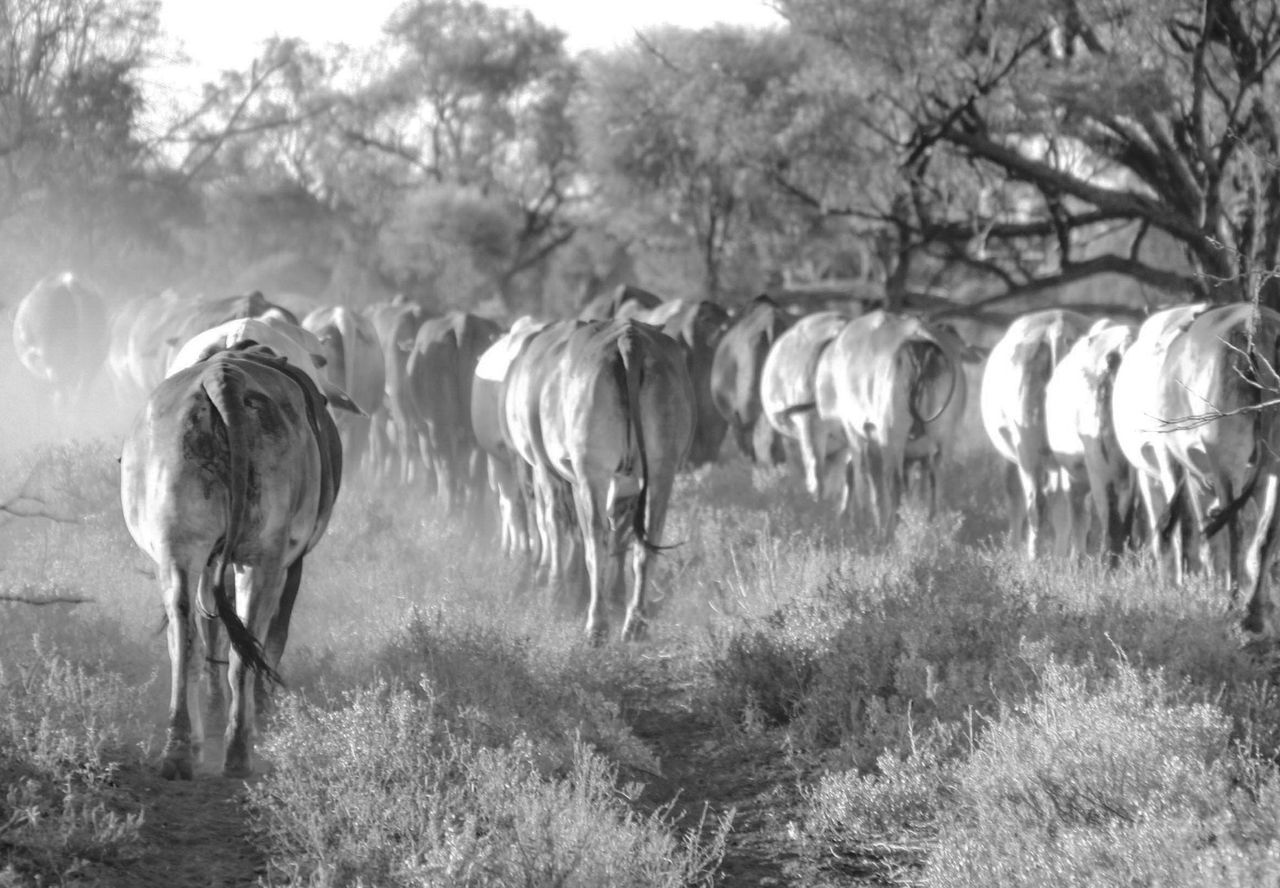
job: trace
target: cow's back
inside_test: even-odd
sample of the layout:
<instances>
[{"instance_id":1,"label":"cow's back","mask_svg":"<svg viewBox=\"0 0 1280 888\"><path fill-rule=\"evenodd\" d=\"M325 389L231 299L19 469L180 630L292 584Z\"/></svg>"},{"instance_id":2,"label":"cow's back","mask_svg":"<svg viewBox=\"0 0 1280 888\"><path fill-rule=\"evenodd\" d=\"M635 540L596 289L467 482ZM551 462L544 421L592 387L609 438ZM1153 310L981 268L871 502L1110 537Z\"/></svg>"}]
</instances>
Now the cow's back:
<instances>
[{"instance_id":1,"label":"cow's back","mask_svg":"<svg viewBox=\"0 0 1280 888\"><path fill-rule=\"evenodd\" d=\"M1268 436L1273 421L1269 413L1255 410L1265 396L1263 390L1272 391L1277 387L1273 368L1277 367L1277 345L1280 341L1280 313L1247 302L1213 308L1195 318L1182 335L1176 337L1169 346L1159 381L1159 418L1166 427L1169 450L1173 457L1205 481L1216 474L1233 479L1238 492L1255 461L1259 435Z\"/></svg>"},{"instance_id":2,"label":"cow's back","mask_svg":"<svg viewBox=\"0 0 1280 888\"><path fill-rule=\"evenodd\" d=\"M1134 341L1122 359L1113 383L1112 408L1118 444L1131 465L1153 479L1157 478L1159 469L1158 454L1166 445L1161 439L1163 431L1157 418L1162 409L1158 402L1159 382L1169 347L1207 307L1203 302L1191 305L1177 306L1159 312L1146 319L1140 326Z\"/></svg>"},{"instance_id":3,"label":"cow's back","mask_svg":"<svg viewBox=\"0 0 1280 888\"><path fill-rule=\"evenodd\" d=\"M990 352L983 377L980 404L984 425L993 444L1004 458L1015 463L1025 462L1030 455L1042 460L1048 453L1044 413L1044 393L1056 365L1090 326L1089 319L1078 313L1060 308L1030 313L1016 319Z\"/></svg>"},{"instance_id":4,"label":"cow's back","mask_svg":"<svg viewBox=\"0 0 1280 888\"><path fill-rule=\"evenodd\" d=\"M794 411L817 410L816 371L823 351L849 320L842 312L824 311L800 319L777 339L764 362L761 378L761 404L765 415L772 426L783 434L793 434L788 416Z\"/></svg>"}]
</instances>

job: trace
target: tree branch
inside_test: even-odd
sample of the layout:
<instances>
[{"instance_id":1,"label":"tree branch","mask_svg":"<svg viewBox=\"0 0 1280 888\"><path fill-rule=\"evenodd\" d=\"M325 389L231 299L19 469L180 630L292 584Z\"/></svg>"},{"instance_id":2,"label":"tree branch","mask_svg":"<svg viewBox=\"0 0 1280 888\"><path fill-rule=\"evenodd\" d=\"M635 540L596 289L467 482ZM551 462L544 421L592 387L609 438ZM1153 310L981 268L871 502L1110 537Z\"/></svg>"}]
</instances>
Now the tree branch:
<instances>
[{"instance_id":1,"label":"tree branch","mask_svg":"<svg viewBox=\"0 0 1280 888\"><path fill-rule=\"evenodd\" d=\"M1148 221L1200 252L1206 248L1205 234L1192 224L1175 216L1157 200L1131 191L1118 191L1095 185L1028 156L987 136L969 132L953 131L943 136L946 140L972 154L999 166L1015 177L1080 199L1117 218L1124 217Z\"/></svg>"},{"instance_id":2,"label":"tree branch","mask_svg":"<svg viewBox=\"0 0 1280 888\"><path fill-rule=\"evenodd\" d=\"M1155 269L1144 263L1116 255L1104 255L1080 262L1063 269L1060 273L1039 278L1017 285L1001 293L967 304L958 304L952 309L943 309L936 314L940 317L958 315L1016 299L1036 295L1055 288L1101 274L1112 273L1128 276L1168 291L1190 294L1197 292L1198 283L1196 277Z\"/></svg>"}]
</instances>

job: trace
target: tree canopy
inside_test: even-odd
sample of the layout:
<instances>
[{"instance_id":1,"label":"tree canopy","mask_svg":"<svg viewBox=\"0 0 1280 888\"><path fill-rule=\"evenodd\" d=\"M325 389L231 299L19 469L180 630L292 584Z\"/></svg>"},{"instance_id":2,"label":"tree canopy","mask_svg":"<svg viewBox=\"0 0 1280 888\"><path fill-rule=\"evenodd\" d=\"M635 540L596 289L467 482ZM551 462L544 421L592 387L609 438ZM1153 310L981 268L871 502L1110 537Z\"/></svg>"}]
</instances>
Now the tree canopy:
<instances>
[{"instance_id":1,"label":"tree canopy","mask_svg":"<svg viewBox=\"0 0 1280 888\"><path fill-rule=\"evenodd\" d=\"M868 125L879 132L903 176L910 196L893 219L934 250L991 280L995 298L1042 289L1102 272L1120 272L1175 292L1227 300L1248 297L1266 278L1264 297L1275 302L1274 286L1267 276L1280 259L1280 213L1276 160L1280 137L1275 114L1280 48L1280 12L1275 3L1173 0L952 0L883 4L861 1L784 0L779 4L796 29L812 36L859 76ZM1186 272L1154 266L1131 248L1084 256L1083 244L1102 227L1121 224L1163 232L1182 245L1191 266Z\"/></svg>"},{"instance_id":2,"label":"tree canopy","mask_svg":"<svg viewBox=\"0 0 1280 888\"><path fill-rule=\"evenodd\" d=\"M398 290L435 307L488 304L501 313L563 309L607 282L635 276L670 295L741 300L782 282L857 281L883 294L888 303L977 312L1013 300L1051 302L1077 283L1116 275L1145 285L1159 300L1260 298L1280 306L1280 123L1277 119L1280 0L777 0L788 26L772 29L658 27L615 49L573 56L563 34L526 13L466 0L408 0L390 17L375 48L314 47L287 36L268 41L239 69L225 72L188 107L158 123L148 81L162 42L155 0L0 0L0 237L16 260L0 272L10 294L55 268L74 266L121 292L174 284L202 289L252 285L362 302Z\"/></svg>"}]
</instances>

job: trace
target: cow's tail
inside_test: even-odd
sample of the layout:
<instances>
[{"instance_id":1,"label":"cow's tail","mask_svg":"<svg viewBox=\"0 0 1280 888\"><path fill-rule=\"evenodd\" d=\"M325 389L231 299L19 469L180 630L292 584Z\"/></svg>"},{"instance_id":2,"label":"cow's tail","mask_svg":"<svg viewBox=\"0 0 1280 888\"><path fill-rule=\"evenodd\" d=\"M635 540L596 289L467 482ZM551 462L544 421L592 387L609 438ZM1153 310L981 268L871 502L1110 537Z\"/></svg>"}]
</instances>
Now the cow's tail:
<instances>
[{"instance_id":1,"label":"cow's tail","mask_svg":"<svg viewBox=\"0 0 1280 888\"><path fill-rule=\"evenodd\" d=\"M1049 329L1047 338L1050 352L1050 375L1058 365L1071 345L1067 342L1067 333L1065 316L1056 319Z\"/></svg>"},{"instance_id":2,"label":"cow's tail","mask_svg":"<svg viewBox=\"0 0 1280 888\"><path fill-rule=\"evenodd\" d=\"M216 613L226 630L229 642L242 661L252 669L278 683L279 676L266 661L261 645L236 613L234 603L227 589L228 565L238 545L246 523L248 507L249 467L245 456L250 452L245 428L243 378L238 369L222 365L215 380L206 378L204 389L212 407L211 420L215 436L225 439L227 458L226 466L227 517L222 544L214 556L212 591ZM220 426L223 434L217 435Z\"/></svg>"},{"instance_id":3,"label":"cow's tail","mask_svg":"<svg viewBox=\"0 0 1280 888\"><path fill-rule=\"evenodd\" d=\"M780 411L781 418L789 418L796 415L817 410L817 404L816 400L801 403L789 406Z\"/></svg>"},{"instance_id":4,"label":"cow's tail","mask_svg":"<svg viewBox=\"0 0 1280 888\"><path fill-rule=\"evenodd\" d=\"M660 548L648 539L647 526L649 483L649 470L640 397L640 390L644 379L643 370L643 357L640 337L629 327L622 332L618 340L618 352L622 367L622 382L625 388L627 411L635 437L640 462L641 482L636 504L632 514L632 524L635 538L647 551L654 552Z\"/></svg>"},{"instance_id":5,"label":"cow's tail","mask_svg":"<svg viewBox=\"0 0 1280 888\"><path fill-rule=\"evenodd\" d=\"M1157 522L1156 531L1163 547L1167 547L1172 542L1172 535L1180 520L1184 519L1187 507L1187 496L1186 483L1184 477L1179 477L1176 483L1174 491Z\"/></svg>"},{"instance_id":6,"label":"cow's tail","mask_svg":"<svg viewBox=\"0 0 1280 888\"><path fill-rule=\"evenodd\" d=\"M912 422L911 438L916 438L924 433L924 427L936 421L951 404L957 390L959 369L936 342L926 340L912 342L907 345L912 366L912 373L908 397L908 409ZM928 385L934 377L933 368L938 361L946 369L950 383L946 396L932 414L927 416L923 412L923 402L928 390Z\"/></svg>"},{"instance_id":7,"label":"cow's tail","mask_svg":"<svg viewBox=\"0 0 1280 888\"><path fill-rule=\"evenodd\" d=\"M1253 497L1260 472L1255 469L1252 476L1242 490L1240 494L1224 505L1213 514L1205 524L1202 532L1206 538L1210 538L1222 529L1244 506ZM1255 451L1255 462L1259 458Z\"/></svg>"}]
</instances>

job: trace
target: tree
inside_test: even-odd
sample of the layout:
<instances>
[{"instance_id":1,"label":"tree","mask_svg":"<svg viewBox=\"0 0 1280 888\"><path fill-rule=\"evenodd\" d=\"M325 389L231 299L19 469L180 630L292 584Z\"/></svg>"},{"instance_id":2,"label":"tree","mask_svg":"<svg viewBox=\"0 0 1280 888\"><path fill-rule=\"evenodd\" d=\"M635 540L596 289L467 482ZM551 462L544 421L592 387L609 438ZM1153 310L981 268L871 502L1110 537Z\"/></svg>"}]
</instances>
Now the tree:
<instances>
[{"instance_id":1,"label":"tree","mask_svg":"<svg viewBox=\"0 0 1280 888\"><path fill-rule=\"evenodd\" d=\"M108 240L118 248L136 233L121 224L117 213L122 203L136 206L146 186L138 177L150 150L139 134L138 119L143 107L142 74L149 62L157 31L155 0L0 0L0 235L6 246L8 286L37 278L54 265L83 265L92 261Z\"/></svg>"},{"instance_id":2,"label":"tree","mask_svg":"<svg viewBox=\"0 0 1280 888\"><path fill-rule=\"evenodd\" d=\"M206 84L202 101L171 125L165 139L175 149L174 172L203 192L203 219L184 231L184 243L193 275L203 284L222 288L241 285L232 274L246 269L261 277L269 266L285 266L292 272L244 283L254 287L299 287L316 296L333 284L334 271L354 258L373 255L377 228L390 218L382 206L395 200L405 178L388 171L386 162L344 138L344 129L366 112L357 106L350 88L338 85L351 76L352 56L344 46L324 54L295 38L271 38L245 69L224 71L217 83ZM360 294L344 292L341 298L352 299Z\"/></svg>"},{"instance_id":3,"label":"tree","mask_svg":"<svg viewBox=\"0 0 1280 888\"><path fill-rule=\"evenodd\" d=\"M668 238L694 244L704 275L706 292L714 298L729 289L757 284L742 277L726 282L726 268L757 270L761 236L780 227L775 197L763 176L762 161L791 117L791 81L804 65L799 45L778 33L730 28L691 31L668 28L647 33L631 45L588 61L588 92L576 118L589 172L603 184L600 200L615 213L638 215L636 227L650 233L675 226Z\"/></svg>"},{"instance_id":4,"label":"tree","mask_svg":"<svg viewBox=\"0 0 1280 888\"><path fill-rule=\"evenodd\" d=\"M564 35L524 13L455 0L418 0L398 12L386 26L389 39L402 55L391 71L368 88L382 110L377 119L345 133L354 142L399 162L412 176L396 214L402 230L416 219L424 222L423 236L449 232L442 244L465 250L466 259L505 302L516 300L517 279L542 267L549 256L571 239L574 229L570 216L578 150L567 115L579 75L564 49ZM470 223L441 227L439 218L423 210L451 206L465 208ZM414 273L430 279L441 270L435 264ZM510 216L504 225L489 218L495 210Z\"/></svg>"},{"instance_id":5,"label":"tree","mask_svg":"<svg viewBox=\"0 0 1280 888\"><path fill-rule=\"evenodd\" d=\"M1109 272L1125 274L1170 291L1222 300L1247 298L1260 280L1265 300L1277 305L1278 286L1269 271L1280 265L1280 126L1274 111L1280 74L1280 10L1274 2L1191 0L912 0L891 4L855 0L780 0L780 7L795 29L811 35L859 83L864 117L906 183L897 210L885 216L922 248L972 269L997 285L996 301ZM1194 271L1173 271L1145 262L1135 248L1108 250L1083 258L1081 245L1100 228L1132 224L1139 234L1158 229L1182 245ZM807 188L779 168L779 184L803 193Z\"/></svg>"}]
</instances>

